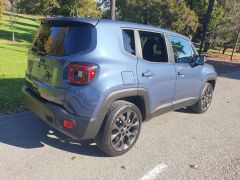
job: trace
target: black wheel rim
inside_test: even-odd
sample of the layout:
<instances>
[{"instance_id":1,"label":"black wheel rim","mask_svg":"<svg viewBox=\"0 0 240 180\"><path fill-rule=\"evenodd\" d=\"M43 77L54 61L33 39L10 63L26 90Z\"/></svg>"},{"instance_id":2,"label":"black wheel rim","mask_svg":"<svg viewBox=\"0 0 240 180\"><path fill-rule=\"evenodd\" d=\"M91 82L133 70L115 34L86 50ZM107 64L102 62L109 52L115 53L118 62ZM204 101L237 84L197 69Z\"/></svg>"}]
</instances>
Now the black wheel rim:
<instances>
[{"instance_id":1,"label":"black wheel rim","mask_svg":"<svg viewBox=\"0 0 240 180\"><path fill-rule=\"evenodd\" d=\"M207 87L203 93L201 101L202 107L202 108L204 111L208 109L211 103L212 99L213 90L211 86L207 86Z\"/></svg>"},{"instance_id":2,"label":"black wheel rim","mask_svg":"<svg viewBox=\"0 0 240 180\"><path fill-rule=\"evenodd\" d=\"M111 143L113 148L118 151L122 151L127 149L131 147L135 140L138 135L140 127L140 121L138 115L135 113L137 112L131 111L130 110L121 114L116 120L112 128L111 139Z\"/></svg>"}]
</instances>

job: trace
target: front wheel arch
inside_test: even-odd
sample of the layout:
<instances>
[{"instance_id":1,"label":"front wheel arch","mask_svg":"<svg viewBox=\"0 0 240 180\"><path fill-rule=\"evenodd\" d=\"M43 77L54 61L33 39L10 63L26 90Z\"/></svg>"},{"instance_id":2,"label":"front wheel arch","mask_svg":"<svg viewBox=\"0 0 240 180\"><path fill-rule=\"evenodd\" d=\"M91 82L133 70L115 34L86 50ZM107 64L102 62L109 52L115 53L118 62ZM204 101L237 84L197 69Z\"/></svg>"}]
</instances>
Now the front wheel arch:
<instances>
[{"instance_id":1,"label":"front wheel arch","mask_svg":"<svg viewBox=\"0 0 240 180\"><path fill-rule=\"evenodd\" d=\"M213 89L215 89L216 81L217 80L209 80L205 83L210 83L212 85Z\"/></svg>"},{"instance_id":2,"label":"front wheel arch","mask_svg":"<svg viewBox=\"0 0 240 180\"><path fill-rule=\"evenodd\" d=\"M209 77L203 80L203 82L198 96L200 99L201 95L201 94L204 88L206 83L210 83L213 87L214 90L216 86L217 77L211 77L213 76Z\"/></svg>"},{"instance_id":3,"label":"front wheel arch","mask_svg":"<svg viewBox=\"0 0 240 180\"><path fill-rule=\"evenodd\" d=\"M208 109L211 103L212 100L213 90L214 92L213 87L211 83L206 82L204 85L203 90L202 88L201 94L198 100L194 105L188 107L190 108L190 109L196 113L200 114L205 113ZM209 88L211 93L210 94L206 94L209 90ZM208 103L206 108L203 106L205 106L205 102Z\"/></svg>"}]
</instances>

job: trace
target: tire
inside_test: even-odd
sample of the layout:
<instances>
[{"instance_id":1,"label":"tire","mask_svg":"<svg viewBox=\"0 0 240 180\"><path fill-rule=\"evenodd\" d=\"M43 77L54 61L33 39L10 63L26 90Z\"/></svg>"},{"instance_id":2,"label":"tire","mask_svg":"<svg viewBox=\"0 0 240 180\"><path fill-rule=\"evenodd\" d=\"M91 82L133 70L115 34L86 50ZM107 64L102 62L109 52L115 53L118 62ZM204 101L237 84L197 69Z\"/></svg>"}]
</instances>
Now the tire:
<instances>
[{"instance_id":1,"label":"tire","mask_svg":"<svg viewBox=\"0 0 240 180\"><path fill-rule=\"evenodd\" d=\"M136 142L139 136L142 124L142 116L139 108L135 105L129 102L121 100L117 100L110 107L105 117L104 122L96 138L97 145L101 151L110 156L118 156L124 154L132 148Z\"/></svg>"},{"instance_id":2,"label":"tire","mask_svg":"<svg viewBox=\"0 0 240 180\"><path fill-rule=\"evenodd\" d=\"M213 92L213 86L209 83L207 83L205 84L200 97L197 103L190 107L190 109L191 109L196 113L197 113L201 114L206 112L210 106L212 100Z\"/></svg>"}]
</instances>

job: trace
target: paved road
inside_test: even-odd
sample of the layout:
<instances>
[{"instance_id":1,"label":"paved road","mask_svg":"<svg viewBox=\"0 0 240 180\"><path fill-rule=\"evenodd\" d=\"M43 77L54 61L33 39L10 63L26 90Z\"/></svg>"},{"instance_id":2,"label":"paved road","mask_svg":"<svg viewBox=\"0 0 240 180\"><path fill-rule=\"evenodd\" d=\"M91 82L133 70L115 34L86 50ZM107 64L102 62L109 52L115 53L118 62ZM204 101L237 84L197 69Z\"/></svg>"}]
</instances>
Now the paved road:
<instances>
[{"instance_id":1,"label":"paved road","mask_svg":"<svg viewBox=\"0 0 240 180\"><path fill-rule=\"evenodd\" d=\"M208 60L207 63L214 66L215 69L218 74L229 73L235 71L240 71L240 63L234 62L228 62L224 61Z\"/></svg>"},{"instance_id":2,"label":"paved road","mask_svg":"<svg viewBox=\"0 0 240 180\"><path fill-rule=\"evenodd\" d=\"M66 137L51 129L37 118L30 112L26 112L14 115L0 116L0 179L90 179L136 179L154 177L157 179L240 179L240 72L226 75L227 76L218 78L218 80L213 103L208 112L202 115L193 114L184 109L166 114L144 123L141 135L136 145L130 152L123 156L111 158L104 156L97 148L94 143L90 142L81 143L77 142L68 142Z\"/></svg>"}]
</instances>

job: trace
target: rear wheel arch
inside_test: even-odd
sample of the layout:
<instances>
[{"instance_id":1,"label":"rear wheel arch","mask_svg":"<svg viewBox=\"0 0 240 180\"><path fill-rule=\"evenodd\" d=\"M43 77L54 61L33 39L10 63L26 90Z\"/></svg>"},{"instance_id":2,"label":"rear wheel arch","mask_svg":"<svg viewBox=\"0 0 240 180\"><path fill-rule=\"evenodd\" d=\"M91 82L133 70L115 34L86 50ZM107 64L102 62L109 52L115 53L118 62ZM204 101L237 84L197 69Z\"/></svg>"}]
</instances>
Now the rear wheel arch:
<instances>
[{"instance_id":1,"label":"rear wheel arch","mask_svg":"<svg viewBox=\"0 0 240 180\"><path fill-rule=\"evenodd\" d=\"M145 101L143 97L139 96L128 96L130 97L121 98L116 100L122 100L132 103L138 107L142 115L143 121L146 119L147 115L146 109L147 109Z\"/></svg>"},{"instance_id":2,"label":"rear wheel arch","mask_svg":"<svg viewBox=\"0 0 240 180\"><path fill-rule=\"evenodd\" d=\"M102 105L98 115L97 118L97 127L98 129L96 133L98 133L100 129L104 122L105 117L107 114L108 110L112 104L116 101L121 100L127 101L134 104L140 109L143 119L143 121L149 119L150 117L150 102L148 93L146 89L142 88L130 88L128 89L124 89L112 92L107 96L106 97Z\"/></svg>"}]
</instances>

